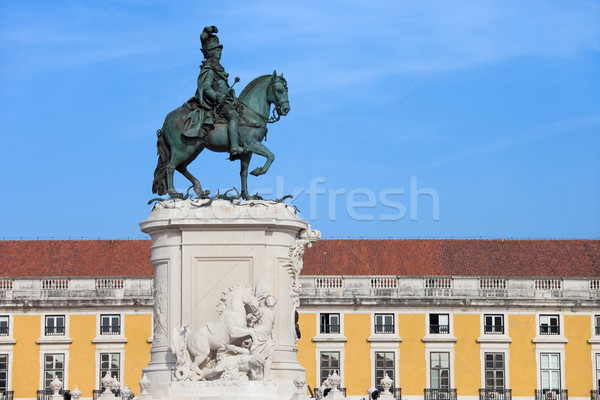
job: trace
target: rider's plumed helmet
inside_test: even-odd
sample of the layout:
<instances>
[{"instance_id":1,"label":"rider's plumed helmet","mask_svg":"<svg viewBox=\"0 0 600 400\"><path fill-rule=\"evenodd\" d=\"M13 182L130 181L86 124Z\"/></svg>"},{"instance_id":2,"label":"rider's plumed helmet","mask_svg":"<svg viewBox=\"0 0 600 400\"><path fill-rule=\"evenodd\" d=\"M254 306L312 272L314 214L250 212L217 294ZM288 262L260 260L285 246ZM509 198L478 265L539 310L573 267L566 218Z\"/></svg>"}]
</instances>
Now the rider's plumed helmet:
<instances>
[{"instance_id":1,"label":"rider's plumed helmet","mask_svg":"<svg viewBox=\"0 0 600 400\"><path fill-rule=\"evenodd\" d=\"M219 32L216 26L206 26L200 36L201 44L201 49L204 56L206 57L209 51L214 49L224 47L219 42L219 38L214 34Z\"/></svg>"}]
</instances>

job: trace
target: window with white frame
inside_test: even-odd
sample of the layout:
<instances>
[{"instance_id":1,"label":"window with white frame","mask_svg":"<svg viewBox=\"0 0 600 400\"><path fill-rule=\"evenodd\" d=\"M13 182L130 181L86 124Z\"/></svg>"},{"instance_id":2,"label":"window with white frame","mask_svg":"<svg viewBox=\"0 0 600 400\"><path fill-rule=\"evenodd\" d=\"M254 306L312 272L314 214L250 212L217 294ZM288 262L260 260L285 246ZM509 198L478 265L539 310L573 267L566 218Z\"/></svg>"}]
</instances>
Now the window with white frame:
<instances>
[{"instance_id":1,"label":"window with white frame","mask_svg":"<svg viewBox=\"0 0 600 400\"><path fill-rule=\"evenodd\" d=\"M120 323L121 319L120 315L101 315L100 320L100 335L120 335L121 331L121 325Z\"/></svg>"},{"instance_id":2,"label":"window with white frame","mask_svg":"<svg viewBox=\"0 0 600 400\"><path fill-rule=\"evenodd\" d=\"M57 378L63 382L64 382L64 374L65 354L44 354L44 389L51 389L50 384L54 378Z\"/></svg>"},{"instance_id":3,"label":"window with white frame","mask_svg":"<svg viewBox=\"0 0 600 400\"><path fill-rule=\"evenodd\" d=\"M375 321L374 332L377 334L392 334L395 332L394 321L394 314L375 314Z\"/></svg>"},{"instance_id":4,"label":"window with white frame","mask_svg":"<svg viewBox=\"0 0 600 400\"><path fill-rule=\"evenodd\" d=\"M600 315L596 315L594 318L594 331L595 335L600 335Z\"/></svg>"},{"instance_id":5,"label":"window with white frame","mask_svg":"<svg viewBox=\"0 0 600 400\"><path fill-rule=\"evenodd\" d=\"M505 357L504 353L500 352L501 353L485 353L485 389L505 389Z\"/></svg>"},{"instance_id":6,"label":"window with white frame","mask_svg":"<svg viewBox=\"0 0 600 400\"><path fill-rule=\"evenodd\" d=\"M100 372L99 381L99 388L102 388L102 384L101 380L107 373L112 377L120 381L120 353L100 353L100 365L99 374Z\"/></svg>"},{"instance_id":7,"label":"window with white frame","mask_svg":"<svg viewBox=\"0 0 600 400\"><path fill-rule=\"evenodd\" d=\"M485 314L484 317L484 334L504 334L504 316L500 314L496 315L497 314Z\"/></svg>"},{"instance_id":8,"label":"window with white frame","mask_svg":"<svg viewBox=\"0 0 600 400\"><path fill-rule=\"evenodd\" d=\"M0 336L8 336L9 334L9 316L0 316Z\"/></svg>"},{"instance_id":9,"label":"window with white frame","mask_svg":"<svg viewBox=\"0 0 600 400\"><path fill-rule=\"evenodd\" d=\"M392 387L395 387L395 357L394 352L375 352L375 385L380 385L381 380L387 375L393 382Z\"/></svg>"},{"instance_id":10,"label":"window with white frame","mask_svg":"<svg viewBox=\"0 0 600 400\"><path fill-rule=\"evenodd\" d=\"M430 383L432 389L450 389L450 352L430 352Z\"/></svg>"},{"instance_id":11,"label":"window with white frame","mask_svg":"<svg viewBox=\"0 0 600 400\"><path fill-rule=\"evenodd\" d=\"M8 390L8 354L0 354L0 392L4 392Z\"/></svg>"},{"instance_id":12,"label":"window with white frame","mask_svg":"<svg viewBox=\"0 0 600 400\"><path fill-rule=\"evenodd\" d=\"M596 385L596 390L600 390L600 353L596 353L596 369L595 373Z\"/></svg>"},{"instance_id":13,"label":"window with white frame","mask_svg":"<svg viewBox=\"0 0 600 400\"><path fill-rule=\"evenodd\" d=\"M330 351L332 352L320 352L320 373L321 385L328 377L334 373L340 376L340 352Z\"/></svg>"},{"instance_id":14,"label":"window with white frame","mask_svg":"<svg viewBox=\"0 0 600 400\"><path fill-rule=\"evenodd\" d=\"M340 313L320 313L320 333L333 333L340 334Z\"/></svg>"},{"instance_id":15,"label":"window with white frame","mask_svg":"<svg viewBox=\"0 0 600 400\"><path fill-rule=\"evenodd\" d=\"M429 314L429 333L434 334L446 334L450 333L449 314Z\"/></svg>"},{"instance_id":16,"label":"window with white frame","mask_svg":"<svg viewBox=\"0 0 600 400\"><path fill-rule=\"evenodd\" d=\"M560 353L541 353L540 358L540 366L541 388L543 390L554 390L561 389L561 380L560 357Z\"/></svg>"},{"instance_id":17,"label":"window with white frame","mask_svg":"<svg viewBox=\"0 0 600 400\"><path fill-rule=\"evenodd\" d=\"M539 315L539 323L540 335L560 335L560 330L559 315Z\"/></svg>"},{"instance_id":18,"label":"window with white frame","mask_svg":"<svg viewBox=\"0 0 600 400\"><path fill-rule=\"evenodd\" d=\"M45 336L56 336L65 335L65 315L53 315L51 316L45 316Z\"/></svg>"}]
</instances>

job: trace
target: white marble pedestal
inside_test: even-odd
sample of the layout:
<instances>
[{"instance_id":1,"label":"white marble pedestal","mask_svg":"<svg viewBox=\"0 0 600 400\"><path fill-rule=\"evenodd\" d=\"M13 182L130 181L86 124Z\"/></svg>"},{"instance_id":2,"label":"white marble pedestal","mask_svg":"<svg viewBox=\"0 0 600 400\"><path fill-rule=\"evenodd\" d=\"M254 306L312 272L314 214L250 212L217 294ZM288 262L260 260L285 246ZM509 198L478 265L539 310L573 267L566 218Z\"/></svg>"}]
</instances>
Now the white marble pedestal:
<instances>
[{"instance_id":1,"label":"white marble pedestal","mask_svg":"<svg viewBox=\"0 0 600 400\"><path fill-rule=\"evenodd\" d=\"M149 217L140 224L141 230L152 237L151 262L155 268L154 321L150 363L143 371L151 381L150 392L153 398L228 399L290 399L296 390L293 382L295 378L304 377L304 369L297 361L294 314L298 301L297 277L301 269L304 247L320 237L319 231L311 231L309 224L299 218L293 206L267 201L244 201L232 203L224 200L168 200L155 205ZM276 319L273 335L276 345L272 361L270 382L248 382L235 386L220 386L210 382L173 381L175 360L170 348L172 329L187 325L192 331L217 317L217 306L222 292L235 285L256 285L261 279L265 281L267 292L277 298Z\"/></svg>"}]
</instances>

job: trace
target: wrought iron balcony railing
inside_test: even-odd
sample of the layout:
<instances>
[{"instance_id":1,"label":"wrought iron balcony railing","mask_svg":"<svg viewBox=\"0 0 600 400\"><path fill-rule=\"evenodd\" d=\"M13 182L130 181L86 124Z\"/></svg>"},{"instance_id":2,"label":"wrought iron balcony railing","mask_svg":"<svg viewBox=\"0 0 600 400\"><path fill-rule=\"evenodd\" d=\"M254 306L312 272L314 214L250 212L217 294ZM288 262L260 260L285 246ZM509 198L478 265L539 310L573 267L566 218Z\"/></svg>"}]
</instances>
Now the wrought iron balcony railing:
<instances>
[{"instance_id":1,"label":"wrought iron balcony railing","mask_svg":"<svg viewBox=\"0 0 600 400\"><path fill-rule=\"evenodd\" d=\"M318 400L326 398L327 394L329 393L329 390L325 388L323 392L320 392L318 387L315 387L314 390L314 395L317 400ZM340 390L344 396L345 398L346 394L346 388L344 387L338 387L338 390ZM327 393L324 392L327 391Z\"/></svg>"},{"instance_id":2,"label":"wrought iron balcony railing","mask_svg":"<svg viewBox=\"0 0 600 400\"><path fill-rule=\"evenodd\" d=\"M120 325L106 325L100 327L100 331L101 335L120 335L121 330L120 329Z\"/></svg>"},{"instance_id":3,"label":"wrought iron balcony railing","mask_svg":"<svg viewBox=\"0 0 600 400\"><path fill-rule=\"evenodd\" d=\"M375 328L375 333L394 333L394 326L393 324L383 325L377 325L376 323Z\"/></svg>"},{"instance_id":4,"label":"wrought iron balcony railing","mask_svg":"<svg viewBox=\"0 0 600 400\"><path fill-rule=\"evenodd\" d=\"M7 326L1 326L0 329L0 336L7 336L9 333L9 327Z\"/></svg>"},{"instance_id":5,"label":"wrought iron balcony railing","mask_svg":"<svg viewBox=\"0 0 600 400\"><path fill-rule=\"evenodd\" d=\"M437 325L431 324L430 327L430 333L433 334L448 334L449 332L449 325Z\"/></svg>"},{"instance_id":6,"label":"wrought iron balcony railing","mask_svg":"<svg viewBox=\"0 0 600 400\"><path fill-rule=\"evenodd\" d=\"M485 325L484 328L484 334L504 334L504 326L502 325Z\"/></svg>"},{"instance_id":7,"label":"wrought iron balcony railing","mask_svg":"<svg viewBox=\"0 0 600 400\"><path fill-rule=\"evenodd\" d=\"M0 391L0 399L5 400L13 400L14 392L15 391Z\"/></svg>"},{"instance_id":8,"label":"wrought iron balcony railing","mask_svg":"<svg viewBox=\"0 0 600 400\"><path fill-rule=\"evenodd\" d=\"M497 389L479 388L479 400L512 400L512 389Z\"/></svg>"},{"instance_id":9,"label":"wrought iron balcony railing","mask_svg":"<svg viewBox=\"0 0 600 400\"><path fill-rule=\"evenodd\" d=\"M424 400L457 400L457 388L439 389L426 388L424 391Z\"/></svg>"},{"instance_id":10,"label":"wrought iron balcony railing","mask_svg":"<svg viewBox=\"0 0 600 400\"><path fill-rule=\"evenodd\" d=\"M568 400L568 389L539 389L535 391L535 400Z\"/></svg>"},{"instance_id":11,"label":"wrought iron balcony railing","mask_svg":"<svg viewBox=\"0 0 600 400\"><path fill-rule=\"evenodd\" d=\"M590 399L593 400L600 400L600 390L590 390Z\"/></svg>"},{"instance_id":12,"label":"wrought iron balcony railing","mask_svg":"<svg viewBox=\"0 0 600 400\"><path fill-rule=\"evenodd\" d=\"M47 336L51 336L64 335L65 333L65 327L47 327L49 326L45 327L45 335Z\"/></svg>"},{"instance_id":13,"label":"wrought iron balcony railing","mask_svg":"<svg viewBox=\"0 0 600 400\"><path fill-rule=\"evenodd\" d=\"M400 388L392 388L394 387L390 388L390 392L391 392L395 400L402 400L402 389ZM381 393L383 392L383 387L380 385L376 385L376 388L379 392L381 397Z\"/></svg>"},{"instance_id":14,"label":"wrought iron balcony railing","mask_svg":"<svg viewBox=\"0 0 600 400\"><path fill-rule=\"evenodd\" d=\"M320 333L340 333L340 325L332 325L328 324L326 325L321 325L320 329Z\"/></svg>"},{"instance_id":15,"label":"wrought iron balcony railing","mask_svg":"<svg viewBox=\"0 0 600 400\"><path fill-rule=\"evenodd\" d=\"M38 390L37 393L37 400L51 400L52 394L53 396L53 390L51 389L45 389L43 390ZM60 388L59 392L60 396L64 395L64 390Z\"/></svg>"},{"instance_id":16,"label":"wrought iron balcony railing","mask_svg":"<svg viewBox=\"0 0 600 400\"><path fill-rule=\"evenodd\" d=\"M557 325L541 325L540 328L540 334L543 335L559 335L560 333L560 327Z\"/></svg>"}]
</instances>

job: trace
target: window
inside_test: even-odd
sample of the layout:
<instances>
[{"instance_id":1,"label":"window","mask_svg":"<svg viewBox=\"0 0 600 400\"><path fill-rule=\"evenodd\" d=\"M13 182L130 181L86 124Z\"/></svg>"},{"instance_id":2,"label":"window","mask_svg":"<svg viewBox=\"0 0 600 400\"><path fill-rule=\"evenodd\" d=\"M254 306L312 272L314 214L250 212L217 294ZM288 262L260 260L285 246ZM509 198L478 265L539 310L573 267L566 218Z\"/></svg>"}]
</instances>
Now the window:
<instances>
[{"instance_id":1,"label":"window","mask_svg":"<svg viewBox=\"0 0 600 400\"><path fill-rule=\"evenodd\" d=\"M595 335L600 335L600 315L597 315L593 318L595 318Z\"/></svg>"},{"instance_id":2,"label":"window","mask_svg":"<svg viewBox=\"0 0 600 400\"><path fill-rule=\"evenodd\" d=\"M560 335L559 316L557 315L540 315L539 319L540 327L540 335Z\"/></svg>"},{"instance_id":3,"label":"window","mask_svg":"<svg viewBox=\"0 0 600 400\"><path fill-rule=\"evenodd\" d=\"M7 316L0 316L0 336L8 336L9 334L9 317Z\"/></svg>"},{"instance_id":4,"label":"window","mask_svg":"<svg viewBox=\"0 0 600 400\"><path fill-rule=\"evenodd\" d=\"M447 334L450 332L449 327L449 314L430 314L429 323L429 333L434 334Z\"/></svg>"},{"instance_id":5,"label":"window","mask_svg":"<svg viewBox=\"0 0 600 400\"><path fill-rule=\"evenodd\" d=\"M600 390L600 353L597 353L596 356L596 375L595 373L596 381L596 390Z\"/></svg>"},{"instance_id":6,"label":"window","mask_svg":"<svg viewBox=\"0 0 600 400\"><path fill-rule=\"evenodd\" d=\"M504 353L485 353L485 389L504 389Z\"/></svg>"},{"instance_id":7,"label":"window","mask_svg":"<svg viewBox=\"0 0 600 400\"><path fill-rule=\"evenodd\" d=\"M394 314L375 314L375 328L374 332L379 334L383 333L384 334L393 334L395 330L394 327Z\"/></svg>"},{"instance_id":8,"label":"window","mask_svg":"<svg viewBox=\"0 0 600 400\"><path fill-rule=\"evenodd\" d=\"M45 335L49 336L64 335L65 333L65 315L59 316L46 316L45 323Z\"/></svg>"},{"instance_id":9,"label":"window","mask_svg":"<svg viewBox=\"0 0 600 400\"><path fill-rule=\"evenodd\" d=\"M320 375L321 383L334 373L340 375L340 352L320 352Z\"/></svg>"},{"instance_id":10,"label":"window","mask_svg":"<svg viewBox=\"0 0 600 400\"><path fill-rule=\"evenodd\" d=\"M395 376L394 372L395 368L394 363L394 352L375 352L375 384L380 386L380 381L385 377L386 373L393 382L392 387L395 387Z\"/></svg>"},{"instance_id":11,"label":"window","mask_svg":"<svg viewBox=\"0 0 600 400\"><path fill-rule=\"evenodd\" d=\"M340 315L337 313L334 314L330 313L320 314L320 333L340 333Z\"/></svg>"},{"instance_id":12,"label":"window","mask_svg":"<svg viewBox=\"0 0 600 400\"><path fill-rule=\"evenodd\" d=\"M561 389L560 377L561 373L560 368L560 353L543 353L539 356L541 357L541 390L548 389L552 390L555 389Z\"/></svg>"},{"instance_id":13,"label":"window","mask_svg":"<svg viewBox=\"0 0 600 400\"><path fill-rule=\"evenodd\" d=\"M449 352L431 352L430 355L430 367L431 389L450 389L450 377Z\"/></svg>"},{"instance_id":14,"label":"window","mask_svg":"<svg viewBox=\"0 0 600 400\"><path fill-rule=\"evenodd\" d=\"M101 380L108 372L111 377L115 378L120 381L120 353L100 353L100 365L99 388L103 388Z\"/></svg>"},{"instance_id":15,"label":"window","mask_svg":"<svg viewBox=\"0 0 600 400\"><path fill-rule=\"evenodd\" d=\"M51 389L50 384L55 377L64 382L64 364L65 354L45 354L44 359L44 389Z\"/></svg>"},{"instance_id":16,"label":"window","mask_svg":"<svg viewBox=\"0 0 600 400\"><path fill-rule=\"evenodd\" d=\"M502 315L484 315L484 334L504 334L504 320L503 322L504 316Z\"/></svg>"},{"instance_id":17,"label":"window","mask_svg":"<svg viewBox=\"0 0 600 400\"><path fill-rule=\"evenodd\" d=\"M0 354L0 392L4 392L7 391L8 387L8 355L6 354Z\"/></svg>"},{"instance_id":18,"label":"window","mask_svg":"<svg viewBox=\"0 0 600 400\"><path fill-rule=\"evenodd\" d=\"M121 331L120 322L120 315L101 315L100 320L100 335L119 335Z\"/></svg>"}]
</instances>

